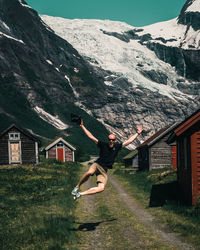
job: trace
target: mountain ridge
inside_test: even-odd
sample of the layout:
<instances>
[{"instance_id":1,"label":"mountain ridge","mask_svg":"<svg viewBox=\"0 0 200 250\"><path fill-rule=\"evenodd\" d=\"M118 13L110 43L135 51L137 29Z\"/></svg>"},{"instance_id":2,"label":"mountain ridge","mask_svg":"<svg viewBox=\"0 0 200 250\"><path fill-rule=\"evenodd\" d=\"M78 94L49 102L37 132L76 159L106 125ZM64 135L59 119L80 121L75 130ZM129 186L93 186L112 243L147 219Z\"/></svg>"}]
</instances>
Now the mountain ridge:
<instances>
[{"instance_id":1,"label":"mountain ridge","mask_svg":"<svg viewBox=\"0 0 200 250\"><path fill-rule=\"evenodd\" d=\"M37 134L50 140L56 136L65 136L73 145L77 145L83 153L94 152L90 145L85 147L87 139L82 135L81 131L70 123L70 112L78 113L83 117L87 127L97 138L105 138L110 131L117 134L119 140L123 140L135 132L136 125L143 124L145 130L143 136L129 148L133 148L160 128L179 120L192 113L199 103L198 81L191 81L177 72L167 61L163 61L156 56L160 51L155 52L151 47L152 44L146 35L148 46L144 43L144 36L138 38L138 33L125 24L118 22L106 21L113 24L108 28L100 27L97 31L107 39L109 46L102 48L96 39L87 39L82 41L88 46L93 42L96 46L96 51L103 53L96 58L81 53L70 40L57 35L50 25L45 23L38 15L36 11L31 8L22 0L0 0L0 59L0 108L1 128L11 123L16 122ZM116 46L121 57L111 53ZM105 63L105 55L110 59L109 63ZM121 31L117 30L120 24ZM130 47L124 47L125 43ZM75 28L70 32L75 32ZM134 80L130 80L133 75ZM67 33L69 39L70 33Z\"/></svg>"},{"instance_id":2,"label":"mountain ridge","mask_svg":"<svg viewBox=\"0 0 200 250\"><path fill-rule=\"evenodd\" d=\"M159 129L157 126L162 127L178 119L181 119L198 107L199 103L199 80L187 78L189 76L184 74L186 64L184 59L178 46L175 48L164 46L166 42L166 38L158 37L152 38L148 31L144 32L149 26L135 28L125 23L106 20L102 20L78 19L73 20L56 17L41 16L44 21L59 35L70 42L89 63L97 68L106 70L111 73L104 78L104 83L107 90L108 96L113 96L113 92L119 98L119 102L114 104L120 107L119 103L124 102L123 108L118 108L122 116L129 113L128 117L123 128L123 132L130 129L130 122L134 125L142 122L149 133ZM116 124L117 117L112 118L104 117L108 110L112 110L111 106L104 104L101 110L92 109L92 113L108 127L114 125L116 134L117 129L120 125ZM151 116L155 119L143 119L141 113L144 112L144 116ZM125 98L122 102L117 91L123 94ZM168 42L172 44L176 40L170 37ZM176 56L180 62L173 64L172 59L175 61ZM175 19L162 23L175 23ZM151 103L146 99L147 95L151 99ZM181 34L184 34L183 27L181 27ZM158 23L150 26L157 26L162 24ZM126 132L121 134L121 137L125 136ZM139 91L144 93L138 96ZM162 58L164 53L167 58ZM144 100L139 100L142 96ZM143 107L138 107L137 103ZM176 19L176 27L178 25ZM160 49L159 46L164 47ZM126 64L130 61L129 65Z\"/></svg>"}]
</instances>

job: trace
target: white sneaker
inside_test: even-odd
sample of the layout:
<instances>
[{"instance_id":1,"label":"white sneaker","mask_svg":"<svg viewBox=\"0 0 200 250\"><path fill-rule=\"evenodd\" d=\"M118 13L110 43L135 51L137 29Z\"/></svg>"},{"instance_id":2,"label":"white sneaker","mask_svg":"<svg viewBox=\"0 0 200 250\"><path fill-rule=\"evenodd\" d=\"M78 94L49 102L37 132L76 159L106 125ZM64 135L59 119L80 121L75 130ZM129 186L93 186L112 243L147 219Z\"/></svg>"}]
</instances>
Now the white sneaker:
<instances>
[{"instance_id":1,"label":"white sneaker","mask_svg":"<svg viewBox=\"0 0 200 250\"><path fill-rule=\"evenodd\" d=\"M81 195L78 191L74 197L74 200L76 200L81 197Z\"/></svg>"},{"instance_id":2,"label":"white sneaker","mask_svg":"<svg viewBox=\"0 0 200 250\"><path fill-rule=\"evenodd\" d=\"M76 187L72 190L71 194L75 196L76 195L78 191L78 187Z\"/></svg>"}]
</instances>

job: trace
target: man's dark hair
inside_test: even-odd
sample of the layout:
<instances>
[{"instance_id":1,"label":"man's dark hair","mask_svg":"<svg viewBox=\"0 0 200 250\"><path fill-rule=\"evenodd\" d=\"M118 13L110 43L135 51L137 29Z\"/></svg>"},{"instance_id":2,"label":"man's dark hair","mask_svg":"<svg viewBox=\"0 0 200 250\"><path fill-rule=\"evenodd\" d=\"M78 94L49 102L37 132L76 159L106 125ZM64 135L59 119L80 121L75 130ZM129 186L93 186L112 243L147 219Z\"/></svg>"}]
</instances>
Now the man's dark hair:
<instances>
[{"instance_id":1,"label":"man's dark hair","mask_svg":"<svg viewBox=\"0 0 200 250\"><path fill-rule=\"evenodd\" d=\"M81 123L82 118L78 115L71 113L71 121L77 124L78 125L82 124Z\"/></svg>"}]
</instances>

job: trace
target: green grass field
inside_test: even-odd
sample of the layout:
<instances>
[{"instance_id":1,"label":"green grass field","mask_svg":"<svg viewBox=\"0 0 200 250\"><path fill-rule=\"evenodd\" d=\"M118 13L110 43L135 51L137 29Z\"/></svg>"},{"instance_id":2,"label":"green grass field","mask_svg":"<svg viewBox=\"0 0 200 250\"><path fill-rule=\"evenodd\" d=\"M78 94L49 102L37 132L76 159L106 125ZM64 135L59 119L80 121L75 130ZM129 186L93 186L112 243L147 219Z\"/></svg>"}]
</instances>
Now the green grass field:
<instances>
[{"instance_id":1,"label":"green grass field","mask_svg":"<svg viewBox=\"0 0 200 250\"><path fill-rule=\"evenodd\" d=\"M38 166L17 166L14 168L0 169L0 219L1 223L0 228L0 249L5 250L12 249L67 249L71 242L75 240L75 233L73 229L74 214L73 211L76 205L71 194L71 191L77 181L80 165L75 163L61 163L57 161L45 160Z\"/></svg>"}]
</instances>

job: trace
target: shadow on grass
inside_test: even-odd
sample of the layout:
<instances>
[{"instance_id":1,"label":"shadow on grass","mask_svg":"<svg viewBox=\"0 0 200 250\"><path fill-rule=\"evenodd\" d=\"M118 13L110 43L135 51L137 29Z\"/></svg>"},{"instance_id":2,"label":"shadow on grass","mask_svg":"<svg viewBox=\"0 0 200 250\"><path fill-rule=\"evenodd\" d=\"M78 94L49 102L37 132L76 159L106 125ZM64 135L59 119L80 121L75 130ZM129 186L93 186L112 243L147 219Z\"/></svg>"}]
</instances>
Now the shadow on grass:
<instances>
[{"instance_id":1,"label":"shadow on grass","mask_svg":"<svg viewBox=\"0 0 200 250\"><path fill-rule=\"evenodd\" d=\"M78 231L92 231L96 230L97 227L101 224L107 222L111 222L116 220L118 219L108 219L110 220L106 220L95 222L83 223L75 222L76 224L80 224L80 225L77 229L73 229L73 230Z\"/></svg>"},{"instance_id":2,"label":"shadow on grass","mask_svg":"<svg viewBox=\"0 0 200 250\"><path fill-rule=\"evenodd\" d=\"M172 201L176 203L180 203L182 199L181 196L180 188L179 188L177 180L172 182L164 184L158 184L152 185L151 193L150 198L149 206L152 207L156 207L165 205L167 201Z\"/></svg>"}]
</instances>

